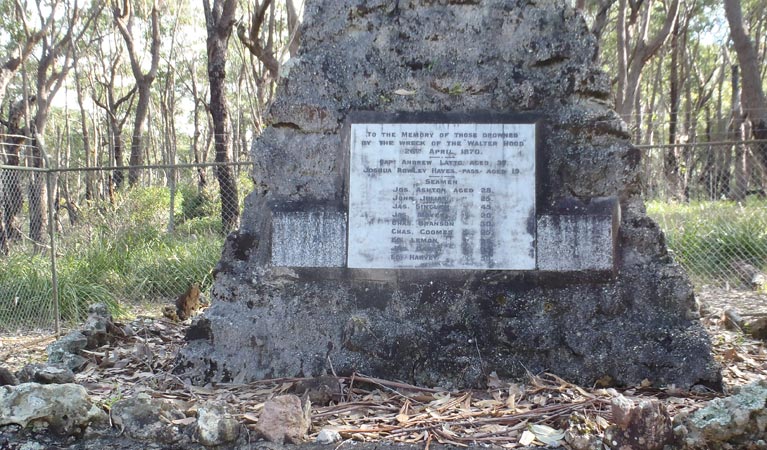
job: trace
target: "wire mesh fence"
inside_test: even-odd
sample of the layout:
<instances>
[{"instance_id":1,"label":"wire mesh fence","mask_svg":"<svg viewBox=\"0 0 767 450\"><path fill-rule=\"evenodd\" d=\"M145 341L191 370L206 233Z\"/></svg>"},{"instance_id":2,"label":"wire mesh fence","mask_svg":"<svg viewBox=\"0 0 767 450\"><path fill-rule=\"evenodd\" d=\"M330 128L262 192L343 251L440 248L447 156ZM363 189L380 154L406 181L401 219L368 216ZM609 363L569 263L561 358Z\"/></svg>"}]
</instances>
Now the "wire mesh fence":
<instances>
[{"instance_id":1,"label":"wire mesh fence","mask_svg":"<svg viewBox=\"0 0 767 450\"><path fill-rule=\"evenodd\" d=\"M164 165L127 168L114 167L52 170L37 168L22 160L19 165L0 165L0 333L24 329L53 330L58 317L66 323L82 320L90 303L104 302L118 312L122 305L169 303L195 284L205 293L212 283L211 271L219 259L226 229L231 229L241 208L244 195L254 189L248 175L252 163ZM669 146L641 146L644 195L650 212L664 231L671 251L677 261L686 268L697 288L708 285L738 289L764 289L767 266L767 199L765 195L765 159L767 142L754 141L704 143ZM222 191L218 176L223 169L231 182Z\"/></svg>"},{"instance_id":2,"label":"wire mesh fence","mask_svg":"<svg viewBox=\"0 0 767 450\"><path fill-rule=\"evenodd\" d=\"M767 198L765 194L765 157L767 153L767 141L727 141L678 145L652 146L640 146L643 153L643 187L649 213L659 224L664 231L668 245L674 257L687 271L697 289L706 285L735 289L765 290L767 263Z\"/></svg>"},{"instance_id":3,"label":"wire mesh fence","mask_svg":"<svg viewBox=\"0 0 767 450\"><path fill-rule=\"evenodd\" d=\"M250 163L231 164L198 164L117 168L64 169L52 170L13 166L0 166L0 311L0 333L26 329L53 330L59 317L65 324L82 320L90 303L104 302L116 313L126 304L152 304L170 302L196 284L204 293L211 283L211 271L220 256L225 232L231 229L239 213L243 196L253 189L249 177ZM223 194L219 182L223 170L231 181Z\"/></svg>"}]
</instances>

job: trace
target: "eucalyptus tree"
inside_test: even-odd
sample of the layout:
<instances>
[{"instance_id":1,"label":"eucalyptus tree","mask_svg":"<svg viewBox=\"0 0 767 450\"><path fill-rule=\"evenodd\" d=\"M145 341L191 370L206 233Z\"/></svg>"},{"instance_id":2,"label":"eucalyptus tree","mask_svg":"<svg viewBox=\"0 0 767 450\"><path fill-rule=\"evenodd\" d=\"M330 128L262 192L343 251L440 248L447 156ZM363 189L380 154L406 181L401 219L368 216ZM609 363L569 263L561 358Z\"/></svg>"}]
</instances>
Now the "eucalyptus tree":
<instances>
[{"instance_id":1,"label":"eucalyptus tree","mask_svg":"<svg viewBox=\"0 0 767 450\"><path fill-rule=\"evenodd\" d=\"M21 236L18 216L22 209L24 196L22 191L21 176L19 171L10 170L5 172L1 180L3 184L2 188L3 194L1 208L2 225L0 225L0 251L7 253L10 241L19 240ZM21 100L14 102L9 106L8 119L6 123L9 135L5 141L6 164L10 166L20 166L21 147L25 145L28 130L27 119L29 107L29 100L34 101L34 97L23 96Z\"/></svg>"},{"instance_id":2,"label":"eucalyptus tree","mask_svg":"<svg viewBox=\"0 0 767 450\"><path fill-rule=\"evenodd\" d=\"M749 36L744 22L741 4L741 0L724 0L725 15L729 24L731 37L741 71L742 91L741 100L746 118L750 123L751 132L757 140L767 140L767 99L764 92L762 76L760 69L757 47ZM767 143L761 143L755 147L756 156L763 168L767 167Z\"/></svg>"},{"instance_id":3,"label":"eucalyptus tree","mask_svg":"<svg viewBox=\"0 0 767 450\"><path fill-rule=\"evenodd\" d=\"M119 189L123 186L125 177L123 168L125 164L123 131L126 123L133 110L138 85L133 84L128 87L121 82L126 76L124 64L125 60L125 53L122 48L120 34L113 32L115 26L111 14L108 23L101 22L97 24L97 35L101 37L100 45L93 46L91 56L92 61L91 71L88 77L92 101L104 112L108 133L109 157L109 165L116 166L112 172L110 188Z\"/></svg>"},{"instance_id":4,"label":"eucalyptus tree","mask_svg":"<svg viewBox=\"0 0 767 450\"><path fill-rule=\"evenodd\" d=\"M274 9L275 3L271 0L264 0L261 2L256 2L248 23L238 23L237 34L240 41L264 66L267 69L272 80L276 80L278 77L280 64L274 49L275 39L273 30L275 18ZM271 6L272 12L269 17L268 28L264 27L267 12ZM266 38L261 37L263 28L267 28Z\"/></svg>"},{"instance_id":5,"label":"eucalyptus tree","mask_svg":"<svg viewBox=\"0 0 767 450\"><path fill-rule=\"evenodd\" d=\"M249 69L238 80L250 88L251 94L247 101L256 134L263 126L263 114L271 103L280 74L280 67L286 58L296 55L300 41L301 11L294 0L279 2L275 0L261 0L249 3L247 19L238 23L236 35L249 54L249 58L244 55L240 56L242 69Z\"/></svg>"},{"instance_id":6,"label":"eucalyptus tree","mask_svg":"<svg viewBox=\"0 0 767 450\"><path fill-rule=\"evenodd\" d=\"M110 161L115 167L112 173L112 181L114 188L119 190L122 186L124 181L124 153L123 130L132 110L137 90L135 84L131 89L121 92L115 82L121 59L119 55L106 62L106 70L102 77L96 77L96 83L102 88L99 90L92 86L92 98L95 104L104 111L109 130Z\"/></svg>"},{"instance_id":7,"label":"eucalyptus tree","mask_svg":"<svg viewBox=\"0 0 767 450\"><path fill-rule=\"evenodd\" d=\"M207 64L210 92L209 110L213 121L213 128L215 147L215 162L224 164L231 161L231 127L225 89L228 48L228 43L236 20L237 0L214 0L212 6L210 0L204 0L203 3L207 33ZM231 231L238 225L239 217L239 205L236 181L231 167L226 165L218 165L215 170L219 185L221 208L222 229L224 233Z\"/></svg>"},{"instance_id":8,"label":"eucalyptus tree","mask_svg":"<svg viewBox=\"0 0 767 450\"><path fill-rule=\"evenodd\" d=\"M19 0L0 5L3 21L0 27L9 39L6 45L6 52L8 56L0 61L0 105L2 105L8 85L22 66L29 58L54 21L58 0L52 3L47 17L41 17L38 29L34 30L29 25L32 15ZM19 165L20 149L27 143L29 107L29 100L35 100L22 91L21 100L10 102L6 119L0 118L0 122L5 126L6 132L2 139L0 164ZM0 253L8 254L10 240L19 238L20 234L18 230L17 217L23 206L23 197L19 172L7 171L0 181L3 185L1 189L5 194L0 205Z\"/></svg>"},{"instance_id":9,"label":"eucalyptus tree","mask_svg":"<svg viewBox=\"0 0 767 450\"><path fill-rule=\"evenodd\" d=\"M207 84L201 83L198 77L200 77L198 70L199 62L196 58L192 58L184 62L185 76L181 78L181 83L185 90L185 94L192 98L192 119L193 127L192 138L190 146L190 160L197 164L199 164L207 161L207 155L210 144L210 139L211 134L206 131L208 127L203 127L203 119L208 125L209 115L209 106L206 100L208 93ZM206 168L197 166L197 185L200 192L204 189L207 184Z\"/></svg>"},{"instance_id":10,"label":"eucalyptus tree","mask_svg":"<svg viewBox=\"0 0 767 450\"><path fill-rule=\"evenodd\" d=\"M6 2L5 8L12 7L13 11L4 11L17 25L16 30L10 30L8 26L3 26L4 30L12 40L7 44L12 47L9 49L9 56L0 61L0 105L2 104L7 86L22 64L30 57L38 42L42 39L48 28L53 21L58 1L54 1L50 6L49 15L41 20L39 29L35 30L30 29L28 12L19 0L14 0L12 5Z\"/></svg>"},{"instance_id":11,"label":"eucalyptus tree","mask_svg":"<svg viewBox=\"0 0 767 450\"><path fill-rule=\"evenodd\" d=\"M41 39L38 51L39 57L35 73L35 110L33 122L33 144L31 148L31 162L33 167L45 167L49 162L44 147L45 132L53 99L63 84L73 66L74 43L80 40L93 21L100 13L102 6L99 2L93 3L88 11L75 0L72 2L64 1L62 14L53 16L52 22ZM46 194L46 186L42 175L33 176L30 185L28 198L29 204L30 229L29 233L30 239L39 244L43 242L43 234L47 223L45 198ZM42 0L37 0L35 4L41 23L45 18Z\"/></svg>"},{"instance_id":12,"label":"eucalyptus tree","mask_svg":"<svg viewBox=\"0 0 767 450\"><path fill-rule=\"evenodd\" d=\"M144 134L144 129L149 109L151 92L150 88L157 75L160 59L160 47L161 41L158 5L153 5L150 15L151 36L150 41L150 63L149 68L145 73L142 69L141 61L133 33L133 26L135 15L131 0L123 0L121 5L115 0L113 4L114 21L124 40L138 94L138 99L135 111L129 163L130 164L128 180L130 186L135 186L139 179L139 172L136 167L143 164L145 155Z\"/></svg>"},{"instance_id":13,"label":"eucalyptus tree","mask_svg":"<svg viewBox=\"0 0 767 450\"><path fill-rule=\"evenodd\" d=\"M630 118L636 107L642 73L647 63L660 49L665 42L677 20L681 0L649 0L639 1L619 0L619 5L616 28L617 52L617 82L615 88L615 102L617 111L626 118ZM658 10L657 3L662 3L664 7L663 12L664 17L661 27L656 30L654 34L650 34L653 12Z\"/></svg>"},{"instance_id":14,"label":"eucalyptus tree","mask_svg":"<svg viewBox=\"0 0 767 450\"><path fill-rule=\"evenodd\" d=\"M575 6L580 11L591 18L590 26L589 27L591 32L599 43L607 26L610 20L610 11L617 0L593 0L589 1L583 0L577 0Z\"/></svg>"}]
</instances>

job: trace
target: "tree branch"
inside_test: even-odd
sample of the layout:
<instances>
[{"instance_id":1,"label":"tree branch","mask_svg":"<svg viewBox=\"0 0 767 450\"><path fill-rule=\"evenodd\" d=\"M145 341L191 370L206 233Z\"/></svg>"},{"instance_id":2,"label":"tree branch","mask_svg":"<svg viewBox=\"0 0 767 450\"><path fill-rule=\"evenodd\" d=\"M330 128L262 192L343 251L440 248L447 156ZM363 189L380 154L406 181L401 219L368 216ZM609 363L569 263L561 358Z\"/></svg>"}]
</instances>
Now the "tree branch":
<instances>
[{"instance_id":1,"label":"tree branch","mask_svg":"<svg viewBox=\"0 0 767 450\"><path fill-rule=\"evenodd\" d=\"M657 52L660 47L664 44L670 33L672 27L678 18L679 8L679 0L673 0L672 4L662 27L645 47L643 54L641 56L644 62L645 62Z\"/></svg>"},{"instance_id":2,"label":"tree branch","mask_svg":"<svg viewBox=\"0 0 767 450\"><path fill-rule=\"evenodd\" d=\"M245 23L239 23L237 29L237 35L242 44L260 61L264 64L273 79L277 79L279 71L279 63L274 54L262 45L258 36L263 25L266 11L272 0L265 0L254 12L252 16L249 30L246 30Z\"/></svg>"}]
</instances>

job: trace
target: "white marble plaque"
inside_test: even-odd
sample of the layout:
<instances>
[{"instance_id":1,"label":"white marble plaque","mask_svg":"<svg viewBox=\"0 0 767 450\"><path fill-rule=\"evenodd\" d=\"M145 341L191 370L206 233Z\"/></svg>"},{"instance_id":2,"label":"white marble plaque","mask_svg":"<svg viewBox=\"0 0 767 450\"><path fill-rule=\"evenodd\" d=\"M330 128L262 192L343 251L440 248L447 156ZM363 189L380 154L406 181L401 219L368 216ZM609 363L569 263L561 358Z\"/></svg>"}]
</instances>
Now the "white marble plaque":
<instances>
[{"instance_id":1,"label":"white marble plaque","mask_svg":"<svg viewBox=\"0 0 767 450\"><path fill-rule=\"evenodd\" d=\"M351 125L350 148L349 218L347 266L353 268L409 268L456 269L535 270L535 124L493 124L357 123Z\"/></svg>"}]
</instances>

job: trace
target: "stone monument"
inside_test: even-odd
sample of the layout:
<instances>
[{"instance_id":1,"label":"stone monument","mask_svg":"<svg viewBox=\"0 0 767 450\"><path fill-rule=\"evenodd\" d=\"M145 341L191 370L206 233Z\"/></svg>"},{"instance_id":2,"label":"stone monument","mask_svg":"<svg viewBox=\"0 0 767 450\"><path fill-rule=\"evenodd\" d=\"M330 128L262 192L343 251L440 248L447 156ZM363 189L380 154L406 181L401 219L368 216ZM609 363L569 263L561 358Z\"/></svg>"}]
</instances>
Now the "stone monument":
<instances>
[{"instance_id":1,"label":"stone monument","mask_svg":"<svg viewBox=\"0 0 767 450\"><path fill-rule=\"evenodd\" d=\"M595 65L596 45L582 17L560 0L429 1L425 0L318 0L307 2L300 54L285 65L268 126L253 145L255 191L248 196L240 230L228 237L216 275L211 307L190 327L177 370L197 382L243 382L264 378L358 373L445 388L481 387L493 370L502 378L547 371L588 386L599 380L630 386L646 379L657 385L721 387L721 375L710 353L708 337L697 320L694 295L687 277L668 255L661 230L646 215L639 193L639 151L630 144L626 126L609 105L609 80Z\"/></svg>"}]
</instances>

